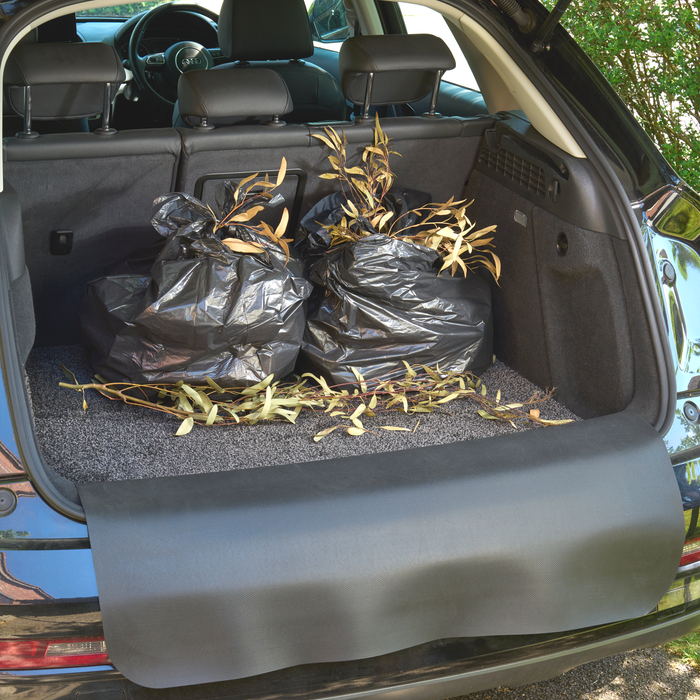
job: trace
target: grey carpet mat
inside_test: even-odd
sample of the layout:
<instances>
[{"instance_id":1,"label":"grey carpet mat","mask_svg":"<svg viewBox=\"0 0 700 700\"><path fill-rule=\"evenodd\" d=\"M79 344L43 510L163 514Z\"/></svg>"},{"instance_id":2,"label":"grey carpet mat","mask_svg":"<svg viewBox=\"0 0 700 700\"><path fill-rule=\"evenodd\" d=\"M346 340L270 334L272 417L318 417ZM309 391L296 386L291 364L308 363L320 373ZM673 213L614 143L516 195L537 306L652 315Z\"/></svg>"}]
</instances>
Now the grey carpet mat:
<instances>
[{"instance_id":1,"label":"grey carpet mat","mask_svg":"<svg viewBox=\"0 0 700 700\"><path fill-rule=\"evenodd\" d=\"M265 421L252 426L196 426L186 437L173 437L180 422L172 417L107 399L94 392L87 392L88 410L82 411L82 396L76 392L58 386L65 378L59 366L63 364L73 372L81 383L91 381L92 373L85 351L79 346L42 347L33 350L26 365L38 441L46 462L59 474L76 482L109 481L212 472L310 461L355 455L379 453L501 435L526 429L480 418L475 405L465 400L452 401L442 411L421 415L419 427L412 433L382 431L356 436L337 430L316 444L312 438L320 430L338 424L338 420L322 413L303 412L295 423ZM538 388L499 361L481 376L491 396L500 388L504 402L526 401ZM415 428L419 416L390 412L364 421L366 427L389 425ZM554 399L539 405L542 418L553 419L577 418Z\"/></svg>"}]
</instances>

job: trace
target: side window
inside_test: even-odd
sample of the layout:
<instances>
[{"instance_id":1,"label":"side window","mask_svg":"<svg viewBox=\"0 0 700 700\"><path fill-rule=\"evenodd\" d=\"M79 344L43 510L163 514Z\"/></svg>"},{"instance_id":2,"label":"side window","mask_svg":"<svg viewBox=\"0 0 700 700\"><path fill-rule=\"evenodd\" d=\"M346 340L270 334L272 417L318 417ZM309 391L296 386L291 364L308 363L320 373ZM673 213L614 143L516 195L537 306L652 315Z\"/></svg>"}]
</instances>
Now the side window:
<instances>
[{"instance_id":1,"label":"side window","mask_svg":"<svg viewBox=\"0 0 700 700\"><path fill-rule=\"evenodd\" d=\"M444 17L433 9L420 5L404 2L398 2L405 23L407 34L433 34L443 39L451 51L456 61L456 68L445 73L442 80L464 87L479 91L480 89L465 58Z\"/></svg>"},{"instance_id":2,"label":"side window","mask_svg":"<svg viewBox=\"0 0 700 700\"><path fill-rule=\"evenodd\" d=\"M305 0L309 16L315 46L322 48L339 51L344 39L350 36L347 24L346 12L343 0Z\"/></svg>"}]
</instances>

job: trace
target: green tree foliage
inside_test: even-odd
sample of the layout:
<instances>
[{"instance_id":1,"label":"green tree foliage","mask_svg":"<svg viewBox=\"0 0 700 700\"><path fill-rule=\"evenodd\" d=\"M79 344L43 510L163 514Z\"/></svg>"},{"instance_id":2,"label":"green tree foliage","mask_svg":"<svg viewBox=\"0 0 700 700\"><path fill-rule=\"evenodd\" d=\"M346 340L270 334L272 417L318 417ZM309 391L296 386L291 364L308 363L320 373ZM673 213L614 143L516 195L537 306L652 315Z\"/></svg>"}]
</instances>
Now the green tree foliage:
<instances>
[{"instance_id":1,"label":"green tree foliage","mask_svg":"<svg viewBox=\"0 0 700 700\"><path fill-rule=\"evenodd\" d=\"M700 189L700 0L622 0L618 2L607 0L575 0L564 15L563 24L603 73L681 177L696 189ZM546 2L550 9L555 3Z\"/></svg>"}]
</instances>

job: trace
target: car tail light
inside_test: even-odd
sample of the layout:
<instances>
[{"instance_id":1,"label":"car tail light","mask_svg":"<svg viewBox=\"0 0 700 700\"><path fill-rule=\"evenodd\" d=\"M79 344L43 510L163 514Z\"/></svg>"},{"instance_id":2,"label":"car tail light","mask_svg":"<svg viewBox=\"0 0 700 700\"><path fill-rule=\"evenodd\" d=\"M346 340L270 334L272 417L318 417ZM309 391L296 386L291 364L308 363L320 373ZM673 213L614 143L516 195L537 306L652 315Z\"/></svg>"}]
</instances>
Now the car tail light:
<instances>
[{"instance_id":1,"label":"car tail light","mask_svg":"<svg viewBox=\"0 0 700 700\"><path fill-rule=\"evenodd\" d=\"M683 548L683 552L680 563L680 568L694 563L700 561L700 537L696 537L686 541Z\"/></svg>"},{"instance_id":2,"label":"car tail light","mask_svg":"<svg viewBox=\"0 0 700 700\"><path fill-rule=\"evenodd\" d=\"M0 640L0 670L45 669L100 665L109 662L104 639L100 637L69 639Z\"/></svg>"}]
</instances>

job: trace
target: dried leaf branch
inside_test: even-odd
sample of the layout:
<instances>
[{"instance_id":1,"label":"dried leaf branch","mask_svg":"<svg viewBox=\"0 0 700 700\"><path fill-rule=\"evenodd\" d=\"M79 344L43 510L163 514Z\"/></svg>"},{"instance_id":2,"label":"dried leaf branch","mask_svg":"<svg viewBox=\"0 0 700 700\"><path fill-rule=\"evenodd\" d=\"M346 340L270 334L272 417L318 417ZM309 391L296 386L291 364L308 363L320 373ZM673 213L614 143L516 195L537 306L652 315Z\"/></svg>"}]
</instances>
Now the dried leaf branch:
<instances>
[{"instance_id":1,"label":"dried leaf branch","mask_svg":"<svg viewBox=\"0 0 700 700\"><path fill-rule=\"evenodd\" d=\"M331 247L346 242L356 241L373 233L378 233L423 245L437 251L443 260L441 271L449 268L452 276L460 269L464 275L478 267L485 267L498 282L502 264L493 250L493 237L486 237L496 229L495 224L475 231L475 225L466 215L465 211L473 202L450 200L444 204L434 203L408 211L398 217L385 199L396 179L388 163L391 155L401 155L389 148L389 139L382 130L377 115L375 119L374 142L363 150L361 166L347 167L347 140L343 131L340 136L331 126L324 129L326 135L312 134L334 152L328 158L333 172L320 174L320 178L337 180L348 201L342 206L344 215L339 223L322 225L329 235Z\"/></svg>"},{"instance_id":2,"label":"dried leaf branch","mask_svg":"<svg viewBox=\"0 0 700 700\"><path fill-rule=\"evenodd\" d=\"M485 419L506 422L512 425L529 423L543 426L566 424L571 420L547 420L539 417L539 409L531 408L553 397L553 391L539 392L523 403L502 403L500 389L495 397L488 395L485 385L471 373L443 372L438 368L404 363L407 371L403 379L367 380L355 369L357 383L329 386L324 378L307 373L291 382L274 382L273 374L253 387L231 390L223 389L208 377L206 385L194 386L182 383L145 385L104 381L97 377L94 383L79 384L68 370L63 371L75 381L59 383L61 387L78 391L95 390L107 398L169 414L182 421L175 435L180 436L190 432L195 423L207 425L255 424L263 420L280 420L294 423L303 410L322 412L346 422L318 432L313 439L318 441L338 428L344 429L349 435L361 435L370 431L362 421L388 411L398 411L410 415L418 415L442 409L453 400L469 400L477 405L479 415ZM380 426L381 431L411 431L407 428L393 426ZM87 410L85 399L82 407Z\"/></svg>"},{"instance_id":3,"label":"dried leaf branch","mask_svg":"<svg viewBox=\"0 0 700 700\"><path fill-rule=\"evenodd\" d=\"M283 157L275 183L268 180L267 174L262 181L257 180L259 172L249 176L238 182L230 181L224 182L225 198L219 217L208 207L215 221L213 230L215 234L221 229L226 229L233 235L222 239L222 243L235 252L256 254L264 252L264 246L255 241L241 239L239 233L254 232L269 240L272 244L281 247L289 261L289 244L291 240L284 237L289 221L289 211L285 207L280 221L275 230L265 222L250 223L274 197L273 193L284 181L287 169L287 160Z\"/></svg>"}]
</instances>

